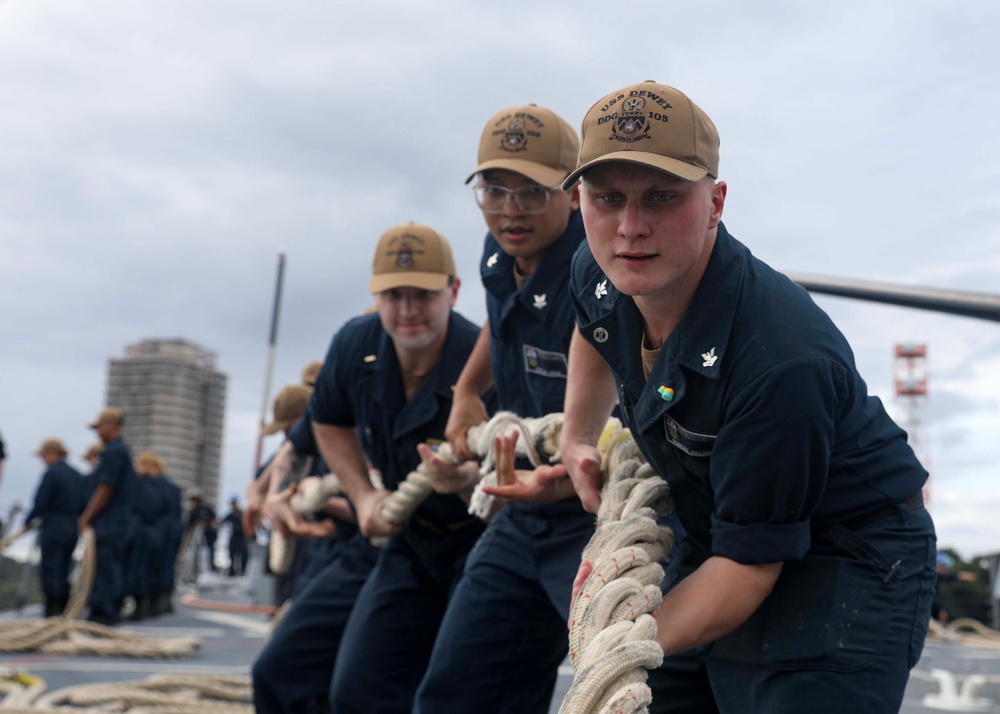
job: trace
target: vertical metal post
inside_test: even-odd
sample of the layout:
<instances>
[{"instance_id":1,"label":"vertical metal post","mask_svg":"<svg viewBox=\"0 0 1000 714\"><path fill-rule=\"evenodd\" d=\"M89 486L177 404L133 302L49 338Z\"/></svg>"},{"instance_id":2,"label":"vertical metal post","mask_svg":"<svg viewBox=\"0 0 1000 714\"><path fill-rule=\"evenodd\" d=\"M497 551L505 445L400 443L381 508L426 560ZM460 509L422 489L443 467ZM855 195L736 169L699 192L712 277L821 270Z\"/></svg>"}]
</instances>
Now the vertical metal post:
<instances>
[{"instance_id":1,"label":"vertical metal post","mask_svg":"<svg viewBox=\"0 0 1000 714\"><path fill-rule=\"evenodd\" d=\"M262 458L263 436L262 432L267 419L269 404L273 367L276 345L281 301L283 286L283 277L285 265L285 252L279 253L276 283L271 320L266 362L264 386L253 471L255 477L260 468Z\"/></svg>"}]
</instances>

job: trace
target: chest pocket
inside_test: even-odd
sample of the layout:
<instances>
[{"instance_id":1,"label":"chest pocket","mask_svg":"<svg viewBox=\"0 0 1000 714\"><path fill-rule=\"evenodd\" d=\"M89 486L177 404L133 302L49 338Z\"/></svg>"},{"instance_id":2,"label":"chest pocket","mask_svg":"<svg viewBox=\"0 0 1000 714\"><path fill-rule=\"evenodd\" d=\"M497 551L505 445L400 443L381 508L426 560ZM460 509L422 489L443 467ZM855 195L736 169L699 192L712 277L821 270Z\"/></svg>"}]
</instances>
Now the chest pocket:
<instances>
[{"instance_id":1,"label":"chest pocket","mask_svg":"<svg viewBox=\"0 0 1000 714\"><path fill-rule=\"evenodd\" d=\"M558 352L546 350L525 344L522 351L522 356L525 380L532 398L542 409L542 413L562 412L568 371L568 362L566 354Z\"/></svg>"},{"instance_id":2,"label":"chest pocket","mask_svg":"<svg viewBox=\"0 0 1000 714\"><path fill-rule=\"evenodd\" d=\"M683 469L691 474L700 478L708 478L710 459L715 440L715 435L702 433L687 429L667 414L664 418L664 435L666 440L672 447L676 460Z\"/></svg>"}]
</instances>

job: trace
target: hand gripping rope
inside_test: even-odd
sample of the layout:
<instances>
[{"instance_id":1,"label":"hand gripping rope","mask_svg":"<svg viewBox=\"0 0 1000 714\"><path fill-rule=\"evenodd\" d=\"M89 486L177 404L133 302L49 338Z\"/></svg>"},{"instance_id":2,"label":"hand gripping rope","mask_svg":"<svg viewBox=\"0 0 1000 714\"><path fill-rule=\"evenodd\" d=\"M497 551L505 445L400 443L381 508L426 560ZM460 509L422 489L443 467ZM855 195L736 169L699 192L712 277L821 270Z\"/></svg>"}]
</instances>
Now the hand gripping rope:
<instances>
[{"instance_id":1,"label":"hand gripping rope","mask_svg":"<svg viewBox=\"0 0 1000 714\"><path fill-rule=\"evenodd\" d=\"M673 507L667 485L644 460L629 431L613 418L606 427L598 444L605 480L595 533L582 557L592 564L592 572L582 586L571 615L569 638L575 680L560 709L561 714L626 714L647 712L652 696L646 682L647 670L659 666L664 656L656 641L657 625L650 613L660 605L663 570L659 563L674 547L671 529L657 525L656 518ZM562 414L554 414L538 419L522 419L511 413L501 411L486 424L469 430L470 449L483 457L483 483L496 483L494 438L518 430L523 436L517 443L518 455L526 457L535 465L558 462ZM387 519L401 524L431 491L430 480L419 466L387 500L382 512ZM470 512L487 520L494 513L494 499L477 488L470 504ZM437 456L451 459L451 451L443 444Z\"/></svg>"},{"instance_id":2,"label":"hand gripping rope","mask_svg":"<svg viewBox=\"0 0 1000 714\"><path fill-rule=\"evenodd\" d=\"M494 507L494 498L481 491L480 485L496 485L494 442L496 437L520 432L523 438L519 439L516 446L517 454L530 460L534 466L558 461L558 447L563 415L555 414L535 419L523 419L510 412L499 412L487 423L471 427L468 432L469 449L483 459L481 471L484 476L472 497L469 513L489 521ZM381 516L391 523L402 524L434 490L425 464L421 463L386 499L382 507ZM338 478L332 473L321 478L317 477L304 478L290 501L291 508L299 513L308 514L321 510L327 499L341 492ZM445 442L437 449L437 456L444 460L455 461L449 445ZM371 471L370 475L376 488L382 488L377 471Z\"/></svg>"}]
</instances>

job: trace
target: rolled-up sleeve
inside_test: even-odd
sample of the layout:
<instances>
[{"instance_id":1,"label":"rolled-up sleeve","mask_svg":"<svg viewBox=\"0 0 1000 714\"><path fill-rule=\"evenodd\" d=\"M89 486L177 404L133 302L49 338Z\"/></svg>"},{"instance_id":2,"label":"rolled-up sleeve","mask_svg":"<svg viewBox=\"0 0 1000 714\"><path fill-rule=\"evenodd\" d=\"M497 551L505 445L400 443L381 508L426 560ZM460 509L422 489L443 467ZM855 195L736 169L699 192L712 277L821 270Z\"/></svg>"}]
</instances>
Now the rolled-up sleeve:
<instances>
[{"instance_id":1,"label":"rolled-up sleeve","mask_svg":"<svg viewBox=\"0 0 1000 714\"><path fill-rule=\"evenodd\" d=\"M847 391L843 366L826 358L809 358L780 364L746 386L730 403L724 426L718 433L712 452L710 476L715 498L712 526L712 553L747 565L801 559L811 547L810 518L826 488L840 397Z\"/></svg>"}]
</instances>

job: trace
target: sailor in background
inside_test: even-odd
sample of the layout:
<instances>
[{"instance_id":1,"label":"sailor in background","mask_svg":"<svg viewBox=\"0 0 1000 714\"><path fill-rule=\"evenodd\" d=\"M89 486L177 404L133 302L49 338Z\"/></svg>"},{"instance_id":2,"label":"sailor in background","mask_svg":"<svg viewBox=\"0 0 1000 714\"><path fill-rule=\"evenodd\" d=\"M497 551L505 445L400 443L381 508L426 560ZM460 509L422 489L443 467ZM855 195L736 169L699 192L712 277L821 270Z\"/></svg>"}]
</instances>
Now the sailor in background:
<instances>
[{"instance_id":1,"label":"sailor in background","mask_svg":"<svg viewBox=\"0 0 1000 714\"><path fill-rule=\"evenodd\" d=\"M230 563L226 573L230 576L243 575L246 570L248 555L247 541L243 529L243 514L236 496L230 498L230 511L222 520L222 525L228 525L229 531L228 548Z\"/></svg>"},{"instance_id":2,"label":"sailor in background","mask_svg":"<svg viewBox=\"0 0 1000 714\"><path fill-rule=\"evenodd\" d=\"M40 570L42 590L44 597L44 617L59 616L66 608L70 591L69 576L72 565L72 555L78 539L77 525L83 507L82 496L85 478L65 461L69 452L59 439L51 438L44 441L36 453L44 463L46 467L35 495L32 508L24 522L41 519L38 538L41 555Z\"/></svg>"},{"instance_id":3,"label":"sailor in background","mask_svg":"<svg viewBox=\"0 0 1000 714\"><path fill-rule=\"evenodd\" d=\"M124 562L127 540L131 532L133 499L137 480L128 448L122 439L124 416L118 408L105 408L89 427L94 429L105 446L93 478L94 490L79 520L79 529L81 533L88 527L93 527L96 543L96 570L94 583L89 602L89 620L110 626L118 621L124 590Z\"/></svg>"},{"instance_id":4,"label":"sailor in background","mask_svg":"<svg viewBox=\"0 0 1000 714\"><path fill-rule=\"evenodd\" d=\"M175 588L177 559L183 538L184 528L182 497L182 489L164 474L165 465L162 459L153 452L143 452L136 457L136 461L148 472L150 484L158 490L166 505L166 509L160 525L160 531L163 542L163 552L160 560L150 607L150 615L157 615L166 612L173 612L172 596Z\"/></svg>"},{"instance_id":5,"label":"sailor in background","mask_svg":"<svg viewBox=\"0 0 1000 714\"><path fill-rule=\"evenodd\" d=\"M217 536L217 516L215 510L203 501L200 493L196 491L189 495L189 510L185 533L188 541L196 536L198 527L201 526L201 542L194 544L195 560L195 573L197 574L199 567L199 551L202 546L206 549L208 565L211 572L217 572L217 567L214 561L214 553Z\"/></svg>"}]
</instances>

